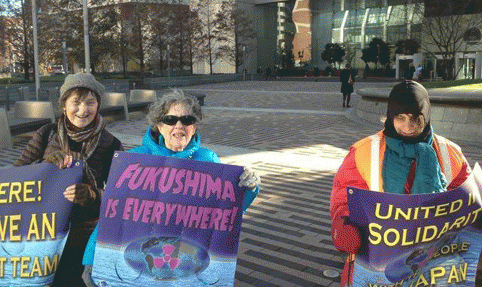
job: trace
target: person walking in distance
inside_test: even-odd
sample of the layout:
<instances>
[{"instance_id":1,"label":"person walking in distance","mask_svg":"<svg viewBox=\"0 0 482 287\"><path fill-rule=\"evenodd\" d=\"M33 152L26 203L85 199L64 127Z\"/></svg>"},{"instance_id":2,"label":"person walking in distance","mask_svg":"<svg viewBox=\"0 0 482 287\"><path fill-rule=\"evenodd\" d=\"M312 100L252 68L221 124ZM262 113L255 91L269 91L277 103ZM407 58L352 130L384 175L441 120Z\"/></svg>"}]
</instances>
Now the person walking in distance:
<instances>
[{"instance_id":1,"label":"person walking in distance","mask_svg":"<svg viewBox=\"0 0 482 287\"><path fill-rule=\"evenodd\" d=\"M342 95L343 93L343 103L342 107L350 107L350 103L351 93L353 93L354 89L354 74L349 64L347 64L340 74L341 90Z\"/></svg>"}]
</instances>

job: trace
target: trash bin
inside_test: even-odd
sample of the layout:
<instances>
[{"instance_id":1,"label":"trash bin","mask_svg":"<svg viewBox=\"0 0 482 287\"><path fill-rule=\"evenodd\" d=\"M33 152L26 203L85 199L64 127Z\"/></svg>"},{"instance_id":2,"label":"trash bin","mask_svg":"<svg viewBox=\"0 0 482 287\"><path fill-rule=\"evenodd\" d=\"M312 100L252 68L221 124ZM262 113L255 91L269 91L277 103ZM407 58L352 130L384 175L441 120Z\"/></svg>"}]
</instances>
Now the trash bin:
<instances>
[{"instance_id":1,"label":"trash bin","mask_svg":"<svg viewBox=\"0 0 482 287\"><path fill-rule=\"evenodd\" d=\"M29 92L28 87L20 87L19 89L18 87L19 96L19 100L22 101L29 100L29 94L28 94Z\"/></svg>"}]
</instances>

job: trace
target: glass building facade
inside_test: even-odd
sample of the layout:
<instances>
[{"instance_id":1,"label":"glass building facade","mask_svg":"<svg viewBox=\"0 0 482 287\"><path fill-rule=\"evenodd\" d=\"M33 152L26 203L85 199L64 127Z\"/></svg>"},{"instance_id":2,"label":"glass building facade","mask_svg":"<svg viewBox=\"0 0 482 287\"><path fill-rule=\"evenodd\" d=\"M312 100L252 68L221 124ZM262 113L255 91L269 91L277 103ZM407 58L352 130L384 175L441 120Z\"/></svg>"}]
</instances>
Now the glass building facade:
<instances>
[{"instance_id":1,"label":"glass building facade","mask_svg":"<svg viewBox=\"0 0 482 287\"><path fill-rule=\"evenodd\" d=\"M424 10L423 3L414 3L416 4L398 5L348 10L339 10L333 12L333 24L331 41L334 43L348 43L358 48L363 48L375 37L381 38L387 43L394 44L400 40L413 39L420 41L421 21Z\"/></svg>"}]
</instances>

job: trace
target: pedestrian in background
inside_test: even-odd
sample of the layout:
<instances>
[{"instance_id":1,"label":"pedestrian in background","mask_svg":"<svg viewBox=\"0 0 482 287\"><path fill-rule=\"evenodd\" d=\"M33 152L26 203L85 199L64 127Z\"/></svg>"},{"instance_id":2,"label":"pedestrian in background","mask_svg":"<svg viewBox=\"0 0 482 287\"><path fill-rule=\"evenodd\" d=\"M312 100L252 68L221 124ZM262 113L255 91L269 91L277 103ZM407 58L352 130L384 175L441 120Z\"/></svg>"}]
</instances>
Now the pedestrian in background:
<instances>
[{"instance_id":1,"label":"pedestrian in background","mask_svg":"<svg viewBox=\"0 0 482 287\"><path fill-rule=\"evenodd\" d=\"M81 276L83 272L82 258L89 237L96 225L99 215L102 190L107 179L113 155L115 151L123 149L120 141L105 129L105 122L99 113L101 102L101 98L104 93L104 86L97 81L92 74L85 73L69 74L60 89L59 106L63 112L55 124L47 124L36 131L14 165L19 166L42 162L52 163L61 168L69 168L74 160L82 161L83 167L83 182L66 188L63 195L66 199L74 203L73 207L71 225L67 241L57 268L52 286L58 287L85 286Z\"/></svg>"},{"instance_id":2,"label":"pedestrian in background","mask_svg":"<svg viewBox=\"0 0 482 287\"><path fill-rule=\"evenodd\" d=\"M343 95L343 102L342 107L346 107L349 108L350 106L351 93L353 93L354 89L354 83L355 77L354 73L349 64L347 64L344 69L340 72L341 92Z\"/></svg>"},{"instance_id":3,"label":"pedestrian in background","mask_svg":"<svg viewBox=\"0 0 482 287\"><path fill-rule=\"evenodd\" d=\"M334 178L330 206L330 214L332 222L332 239L337 249L348 254L343 272L340 286L352 285L353 277L353 263L362 241L359 230L349 222L349 214L347 198L347 186L363 189L400 194L415 194L443 192L457 188L465 181L470 172L470 167L461 151L459 146L444 138L434 134L430 123L431 111L428 93L423 86L413 80L406 80L393 88L388 98L387 115L384 129L376 134L362 139L353 145Z\"/></svg>"}]
</instances>

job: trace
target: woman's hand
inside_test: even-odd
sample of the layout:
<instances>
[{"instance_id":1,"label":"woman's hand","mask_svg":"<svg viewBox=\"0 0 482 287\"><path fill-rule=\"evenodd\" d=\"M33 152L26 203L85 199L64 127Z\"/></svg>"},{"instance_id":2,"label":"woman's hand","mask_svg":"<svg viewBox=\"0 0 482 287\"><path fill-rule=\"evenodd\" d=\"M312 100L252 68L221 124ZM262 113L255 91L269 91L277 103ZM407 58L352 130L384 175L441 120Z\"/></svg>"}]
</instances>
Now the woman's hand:
<instances>
[{"instance_id":1,"label":"woman's hand","mask_svg":"<svg viewBox=\"0 0 482 287\"><path fill-rule=\"evenodd\" d=\"M44 162L50 163L55 165L59 167L60 169L69 168L72 164L73 160L72 156L62 151L57 151L48 155L44 160Z\"/></svg>"},{"instance_id":2,"label":"woman's hand","mask_svg":"<svg viewBox=\"0 0 482 287\"><path fill-rule=\"evenodd\" d=\"M78 204L82 206L87 206L93 203L95 200L97 196L95 191L90 185L86 184L77 184L67 187L63 194L66 199L74 203Z\"/></svg>"},{"instance_id":3,"label":"woman's hand","mask_svg":"<svg viewBox=\"0 0 482 287\"><path fill-rule=\"evenodd\" d=\"M254 188L261 183L260 177L258 173L258 172L255 171L248 167L244 167L244 171L241 175L239 179L240 179L240 181L238 185L240 187L246 187L252 189Z\"/></svg>"}]
</instances>

